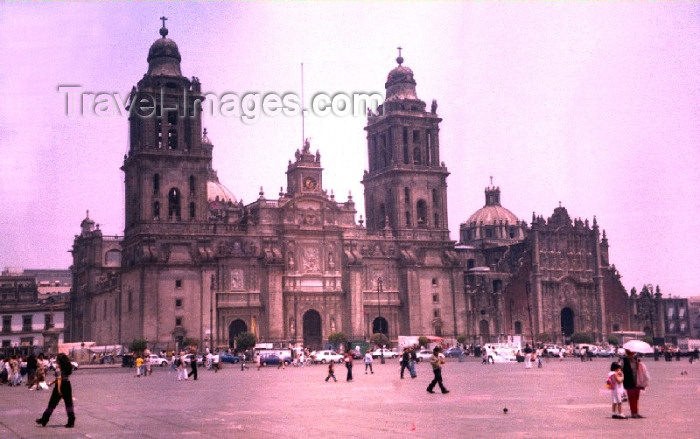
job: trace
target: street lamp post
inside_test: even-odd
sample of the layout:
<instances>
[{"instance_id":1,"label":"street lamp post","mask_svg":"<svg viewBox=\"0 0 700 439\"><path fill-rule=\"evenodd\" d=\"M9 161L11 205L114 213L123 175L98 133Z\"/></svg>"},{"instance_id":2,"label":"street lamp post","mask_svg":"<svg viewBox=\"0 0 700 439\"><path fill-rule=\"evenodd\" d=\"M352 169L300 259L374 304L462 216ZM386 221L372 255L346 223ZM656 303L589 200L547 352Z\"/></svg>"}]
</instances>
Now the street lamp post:
<instances>
[{"instance_id":1,"label":"street lamp post","mask_svg":"<svg viewBox=\"0 0 700 439\"><path fill-rule=\"evenodd\" d=\"M530 281L527 281L525 286L527 303L527 309L530 329L532 344L534 348L535 345L535 341L533 324L531 306L530 300L531 286Z\"/></svg>"},{"instance_id":2,"label":"street lamp post","mask_svg":"<svg viewBox=\"0 0 700 439\"><path fill-rule=\"evenodd\" d=\"M380 294L383 289L383 281L381 277L378 277L377 282L378 309L378 324L379 334L383 334L382 328L383 330L381 311L381 305ZM380 363L385 365L384 350L384 345L380 350Z\"/></svg>"},{"instance_id":3,"label":"street lamp post","mask_svg":"<svg viewBox=\"0 0 700 439\"><path fill-rule=\"evenodd\" d=\"M212 273L211 277L210 298L210 341L209 345L210 347L210 351L213 355L214 348L213 341L214 332L213 323L214 287L215 277Z\"/></svg>"}]
</instances>

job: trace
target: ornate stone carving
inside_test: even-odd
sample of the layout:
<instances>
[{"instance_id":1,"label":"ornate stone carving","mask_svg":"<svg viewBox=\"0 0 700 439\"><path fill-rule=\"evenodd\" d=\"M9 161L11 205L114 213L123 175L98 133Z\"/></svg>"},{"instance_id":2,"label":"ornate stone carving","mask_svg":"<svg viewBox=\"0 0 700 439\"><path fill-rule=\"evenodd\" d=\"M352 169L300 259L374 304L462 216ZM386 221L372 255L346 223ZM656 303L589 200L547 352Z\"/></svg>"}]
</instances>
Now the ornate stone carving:
<instances>
[{"instance_id":1,"label":"ornate stone carving","mask_svg":"<svg viewBox=\"0 0 700 439\"><path fill-rule=\"evenodd\" d=\"M320 272L319 257L319 250L316 248L310 247L303 250L303 272Z\"/></svg>"},{"instance_id":2,"label":"ornate stone carving","mask_svg":"<svg viewBox=\"0 0 700 439\"><path fill-rule=\"evenodd\" d=\"M255 256L257 251L257 247L253 243L242 240L230 240L226 241L220 242L217 248L217 252L219 256Z\"/></svg>"},{"instance_id":3,"label":"ornate stone carving","mask_svg":"<svg viewBox=\"0 0 700 439\"><path fill-rule=\"evenodd\" d=\"M306 210L308 211L301 212L299 218L299 223L303 225L311 226L318 225L320 222L319 216L317 211L311 210Z\"/></svg>"},{"instance_id":4,"label":"ornate stone carving","mask_svg":"<svg viewBox=\"0 0 700 439\"><path fill-rule=\"evenodd\" d=\"M245 290L245 285L244 270L242 269L231 269L231 279L230 284L231 290Z\"/></svg>"}]
</instances>

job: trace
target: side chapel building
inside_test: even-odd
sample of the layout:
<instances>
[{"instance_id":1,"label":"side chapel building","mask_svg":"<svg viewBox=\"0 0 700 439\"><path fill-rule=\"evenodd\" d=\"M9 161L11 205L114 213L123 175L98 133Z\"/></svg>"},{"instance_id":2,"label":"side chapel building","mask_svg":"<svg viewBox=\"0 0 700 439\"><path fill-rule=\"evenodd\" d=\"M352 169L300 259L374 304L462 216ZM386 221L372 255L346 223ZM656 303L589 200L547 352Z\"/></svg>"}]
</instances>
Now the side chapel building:
<instances>
[{"instance_id":1,"label":"side chapel building","mask_svg":"<svg viewBox=\"0 0 700 439\"><path fill-rule=\"evenodd\" d=\"M305 143L286 167L287 188L269 200L261 189L258 200L244 206L220 181L212 165L213 145L201 125L201 82L181 75L179 49L164 26L148 52L148 71L132 90L130 104L136 108L129 120L129 149L121 167L125 175L125 235L106 237L88 214L73 242L73 286L67 337L73 341L90 340L100 344L127 343L144 338L154 349L174 349L187 338L198 339L201 347L230 347L240 332L254 332L261 341L280 341L320 348L331 333L342 331L351 339L366 339L379 331L395 341L399 335L467 336L468 342L483 343L514 335L562 340L575 332L588 332L601 342L614 330L630 328L629 300L615 267L609 264L607 238L596 223L571 218L561 205L548 220L534 214L530 226L500 205L500 188L486 188L486 204L460 226L460 243L451 242L447 221L447 168L440 158L439 118L435 100L429 109L417 96L414 75L399 56L385 83L386 99L376 113L369 112L366 126L369 169L364 172L366 223L357 214L352 196L340 202L324 188L320 153ZM178 110L149 116L152 107Z\"/></svg>"}]
</instances>

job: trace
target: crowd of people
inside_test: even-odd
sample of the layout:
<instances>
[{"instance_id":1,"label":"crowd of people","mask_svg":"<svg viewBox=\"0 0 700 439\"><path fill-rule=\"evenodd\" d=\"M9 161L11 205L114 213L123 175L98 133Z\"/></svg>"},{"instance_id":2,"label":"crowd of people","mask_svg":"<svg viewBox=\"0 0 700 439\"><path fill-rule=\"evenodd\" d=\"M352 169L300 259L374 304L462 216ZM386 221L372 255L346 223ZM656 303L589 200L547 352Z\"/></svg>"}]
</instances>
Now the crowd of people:
<instances>
[{"instance_id":1,"label":"crowd of people","mask_svg":"<svg viewBox=\"0 0 700 439\"><path fill-rule=\"evenodd\" d=\"M0 369L0 383L16 387L25 385L31 390L44 390L54 386L48 405L41 418L36 420L37 424L46 425L57 404L63 399L68 413L68 427L72 427L75 422L71 388L69 379L74 367L68 356L60 353L57 357L47 358L42 354L25 356L13 355L3 358ZM620 349L620 357L612 362L605 384L611 393L613 419L643 418L638 409L641 392L649 385L650 375L640 355L628 349ZM199 379L196 350L162 353L161 359L168 355L171 371L176 371L178 381ZM343 353L342 362L346 371L345 381L350 382L354 381L353 370L354 360L360 359L366 375L375 373L373 354L369 348L363 353L349 349ZM436 386L444 394L449 393L443 382L443 367L447 361L439 345L432 349L429 360L433 376L426 390L434 394ZM406 371L412 379L417 378L416 364L420 347L411 345L400 352L398 374L400 379L404 379ZM542 367L543 346L526 346L517 352L517 357L522 359L528 369L536 365ZM135 357L136 377L150 376L152 372L149 356L144 354ZM219 353L207 351L202 359L207 370L217 372L222 366ZM313 361L314 353L307 349L293 350L291 364L300 365ZM337 382L336 365L331 361L327 366L326 383L330 380ZM257 355L253 351L238 353L242 370L246 369L246 358L253 360ZM489 346L471 350L465 346L464 353L488 355ZM584 362L589 359L588 351L583 348L578 353ZM623 415L623 405L627 401L631 412L629 416ZM698 349L689 354L690 363L697 359ZM53 371L55 380L47 382L48 371Z\"/></svg>"},{"instance_id":2,"label":"crowd of people","mask_svg":"<svg viewBox=\"0 0 700 439\"><path fill-rule=\"evenodd\" d=\"M31 354L24 356L17 354L5 357L2 361L0 369L0 385L6 385L16 387L24 385L31 390L43 390L48 389L46 382L46 376L48 372L56 369L56 357L47 358L42 354L37 355Z\"/></svg>"}]
</instances>

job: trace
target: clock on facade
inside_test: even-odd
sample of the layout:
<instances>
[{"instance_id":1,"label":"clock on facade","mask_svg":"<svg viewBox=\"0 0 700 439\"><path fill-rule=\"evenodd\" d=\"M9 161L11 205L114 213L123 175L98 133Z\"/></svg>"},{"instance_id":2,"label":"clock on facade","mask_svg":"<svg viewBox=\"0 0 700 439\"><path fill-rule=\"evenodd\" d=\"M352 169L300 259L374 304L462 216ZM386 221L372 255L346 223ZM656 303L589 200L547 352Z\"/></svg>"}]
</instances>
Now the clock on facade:
<instances>
[{"instance_id":1,"label":"clock on facade","mask_svg":"<svg viewBox=\"0 0 700 439\"><path fill-rule=\"evenodd\" d=\"M310 191L316 189L317 184L316 180L312 177L305 177L303 181L303 188L306 190Z\"/></svg>"}]
</instances>

